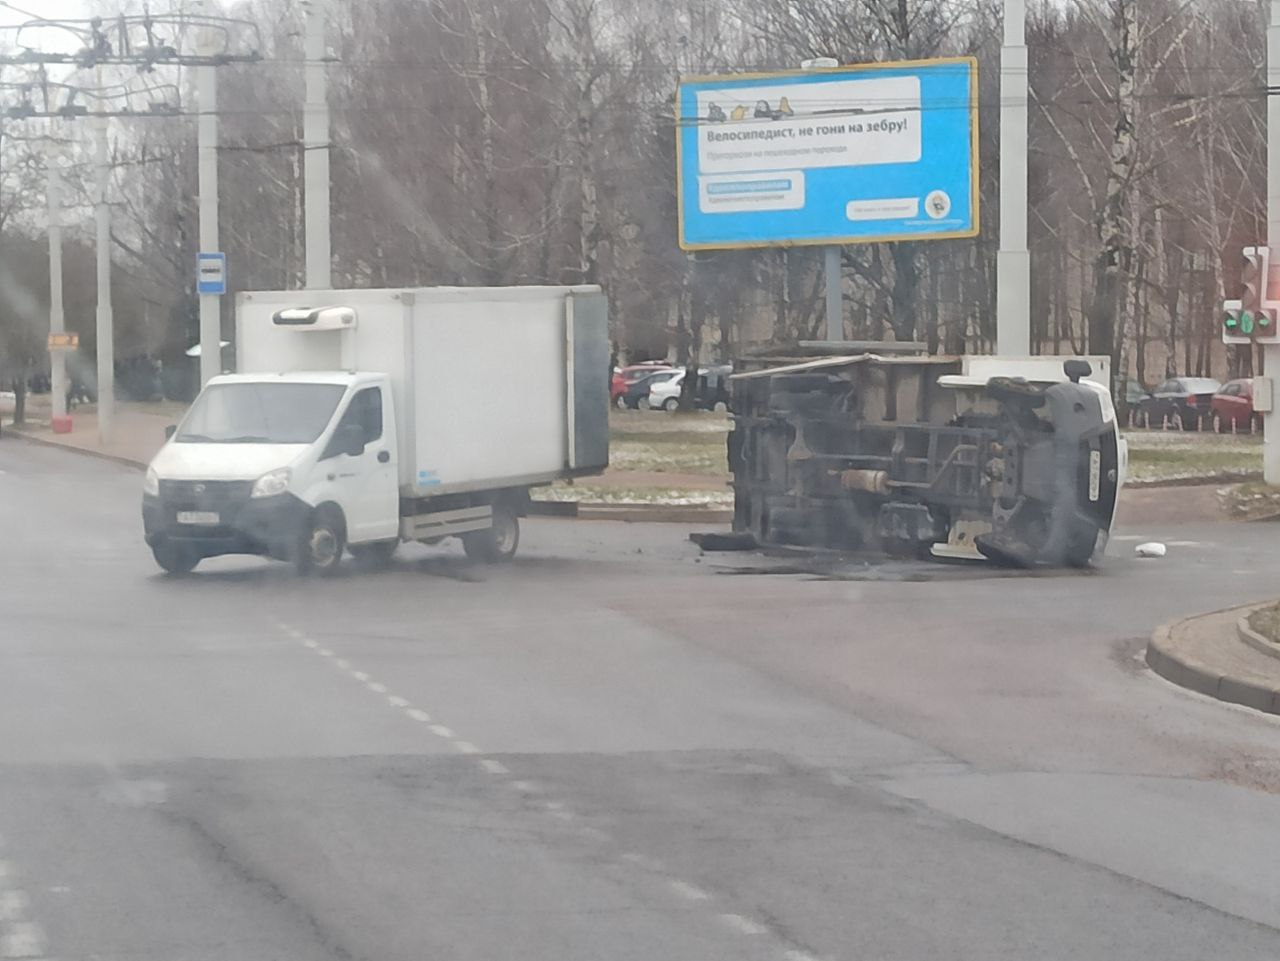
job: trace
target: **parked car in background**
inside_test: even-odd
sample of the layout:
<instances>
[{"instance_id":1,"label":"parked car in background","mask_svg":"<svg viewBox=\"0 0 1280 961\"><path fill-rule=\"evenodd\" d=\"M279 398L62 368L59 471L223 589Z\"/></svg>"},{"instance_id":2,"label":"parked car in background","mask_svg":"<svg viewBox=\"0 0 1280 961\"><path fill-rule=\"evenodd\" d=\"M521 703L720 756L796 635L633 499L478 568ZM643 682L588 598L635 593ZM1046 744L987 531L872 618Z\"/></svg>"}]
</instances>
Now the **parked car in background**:
<instances>
[{"instance_id":1,"label":"parked car in background","mask_svg":"<svg viewBox=\"0 0 1280 961\"><path fill-rule=\"evenodd\" d=\"M697 382L694 387L693 404L695 409L716 410L727 410L729 401L728 379L732 372L732 365L716 365L708 367L700 367L697 372ZM648 405L653 409L663 409L670 412L678 409L686 374L686 370L680 370L674 378L651 385Z\"/></svg>"},{"instance_id":2,"label":"parked car in background","mask_svg":"<svg viewBox=\"0 0 1280 961\"><path fill-rule=\"evenodd\" d=\"M628 366L614 371L611 381L611 403L619 407L623 406L622 399L632 385L642 378L657 371L666 370L675 370L669 364L663 361L647 361L639 364Z\"/></svg>"},{"instance_id":3,"label":"parked car in background","mask_svg":"<svg viewBox=\"0 0 1280 961\"><path fill-rule=\"evenodd\" d=\"M1147 398L1140 402L1137 423L1140 427L1166 427L1172 429L1197 430L1207 425L1210 414L1212 399L1222 385L1215 379L1199 377L1178 377L1167 379L1155 387Z\"/></svg>"},{"instance_id":4,"label":"parked car in background","mask_svg":"<svg viewBox=\"0 0 1280 961\"><path fill-rule=\"evenodd\" d=\"M618 402L617 406L635 410L648 407L650 399L650 390L654 386L684 373L677 369L655 370L645 374L630 384Z\"/></svg>"},{"instance_id":5,"label":"parked car in background","mask_svg":"<svg viewBox=\"0 0 1280 961\"><path fill-rule=\"evenodd\" d=\"M1211 429L1217 433L1249 432L1261 428L1261 415L1256 413L1253 406L1252 379L1244 378L1227 382L1211 399Z\"/></svg>"}]
</instances>

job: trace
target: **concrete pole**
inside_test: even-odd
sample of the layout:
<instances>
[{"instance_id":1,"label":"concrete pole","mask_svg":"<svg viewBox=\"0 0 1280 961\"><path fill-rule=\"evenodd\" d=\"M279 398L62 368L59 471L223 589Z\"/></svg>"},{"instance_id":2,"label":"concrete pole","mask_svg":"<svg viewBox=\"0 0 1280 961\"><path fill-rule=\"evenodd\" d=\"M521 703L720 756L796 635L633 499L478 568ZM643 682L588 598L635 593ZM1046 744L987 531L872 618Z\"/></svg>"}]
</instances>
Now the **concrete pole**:
<instances>
[{"instance_id":1,"label":"concrete pole","mask_svg":"<svg viewBox=\"0 0 1280 961\"><path fill-rule=\"evenodd\" d=\"M63 301L62 234L62 175L57 147L50 143L46 150L49 262L50 284L50 334L65 333L65 323ZM51 377L52 411L54 417L65 417L67 413L67 398L66 349L51 350Z\"/></svg>"},{"instance_id":2,"label":"concrete pole","mask_svg":"<svg viewBox=\"0 0 1280 961\"><path fill-rule=\"evenodd\" d=\"M219 251L218 198L218 161L217 68L213 66L201 66L197 68L197 96L199 113L197 127L198 153L199 235L201 252L207 253ZM201 387L222 371L221 326L221 296L214 294L200 294L199 299L200 378Z\"/></svg>"},{"instance_id":3,"label":"concrete pole","mask_svg":"<svg viewBox=\"0 0 1280 961\"><path fill-rule=\"evenodd\" d=\"M826 245L824 249L824 274L826 317L825 328L825 340L829 342L844 340L842 292L842 248L838 245ZM839 61L829 57L820 57L802 61L801 70L810 71L834 68L839 65Z\"/></svg>"},{"instance_id":4,"label":"concrete pole","mask_svg":"<svg viewBox=\"0 0 1280 961\"><path fill-rule=\"evenodd\" d=\"M324 0L305 0L305 62L304 150L305 234L305 287L326 289L331 287L330 182L330 159L329 148L330 126L327 90Z\"/></svg>"},{"instance_id":5,"label":"concrete pole","mask_svg":"<svg viewBox=\"0 0 1280 961\"><path fill-rule=\"evenodd\" d=\"M1274 257L1280 250L1280 0L1271 0L1267 39L1267 220L1268 224L1267 241ZM1280 412L1273 411L1264 414L1264 435L1263 454L1264 480L1271 485L1280 485ZM1274 384L1280 371L1280 344L1265 344L1263 348L1264 375L1271 379Z\"/></svg>"},{"instance_id":6,"label":"concrete pole","mask_svg":"<svg viewBox=\"0 0 1280 961\"><path fill-rule=\"evenodd\" d=\"M1030 257L1028 247L1028 56L1025 40L1026 0L1004 0L1004 43L1001 54L1000 115L1000 246L997 263L997 355L1025 356L1030 354Z\"/></svg>"},{"instance_id":7,"label":"concrete pole","mask_svg":"<svg viewBox=\"0 0 1280 961\"><path fill-rule=\"evenodd\" d=\"M115 407L114 377L113 315L111 297L110 209L108 205L110 170L108 143L108 122L105 117L95 118L97 196L95 209L96 231L97 287L96 334L97 342L97 402L99 438L104 445L112 442Z\"/></svg>"}]
</instances>

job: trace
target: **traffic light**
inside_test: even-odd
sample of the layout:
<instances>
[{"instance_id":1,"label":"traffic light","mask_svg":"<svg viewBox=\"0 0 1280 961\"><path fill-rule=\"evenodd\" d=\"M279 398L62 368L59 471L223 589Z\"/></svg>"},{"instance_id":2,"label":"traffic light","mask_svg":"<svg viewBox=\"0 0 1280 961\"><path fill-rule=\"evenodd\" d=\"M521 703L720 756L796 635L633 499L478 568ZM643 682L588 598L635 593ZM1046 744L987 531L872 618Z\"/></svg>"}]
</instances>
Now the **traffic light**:
<instances>
[{"instance_id":1,"label":"traffic light","mask_svg":"<svg viewBox=\"0 0 1280 961\"><path fill-rule=\"evenodd\" d=\"M1277 313L1280 303L1269 299L1268 283L1269 273L1269 247L1260 246L1243 248L1244 261L1241 299L1223 302L1222 339L1225 344L1242 344L1260 342L1280 342L1277 326Z\"/></svg>"}]
</instances>

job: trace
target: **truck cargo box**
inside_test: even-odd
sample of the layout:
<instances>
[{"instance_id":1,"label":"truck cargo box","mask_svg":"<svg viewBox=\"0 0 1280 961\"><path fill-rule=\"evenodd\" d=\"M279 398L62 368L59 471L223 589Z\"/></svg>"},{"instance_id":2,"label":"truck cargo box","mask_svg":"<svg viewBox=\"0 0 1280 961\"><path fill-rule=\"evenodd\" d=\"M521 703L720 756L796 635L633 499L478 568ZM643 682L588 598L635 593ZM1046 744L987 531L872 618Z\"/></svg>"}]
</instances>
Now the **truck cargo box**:
<instances>
[{"instance_id":1,"label":"truck cargo box","mask_svg":"<svg viewBox=\"0 0 1280 961\"><path fill-rule=\"evenodd\" d=\"M607 302L597 286L319 290L242 293L237 300L237 358L239 373L340 370L380 372L390 376L397 415L401 496L416 497L543 483L560 477L598 473L608 464L608 361Z\"/></svg>"}]
</instances>

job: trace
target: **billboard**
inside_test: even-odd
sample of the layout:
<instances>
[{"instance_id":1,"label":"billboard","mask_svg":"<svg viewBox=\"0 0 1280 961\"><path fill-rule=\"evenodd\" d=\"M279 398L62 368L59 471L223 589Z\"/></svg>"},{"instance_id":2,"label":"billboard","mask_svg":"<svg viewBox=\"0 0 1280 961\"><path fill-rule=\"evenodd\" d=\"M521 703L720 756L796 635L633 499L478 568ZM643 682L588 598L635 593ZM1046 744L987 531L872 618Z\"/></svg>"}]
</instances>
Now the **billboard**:
<instances>
[{"instance_id":1,"label":"billboard","mask_svg":"<svg viewBox=\"0 0 1280 961\"><path fill-rule=\"evenodd\" d=\"M978 233L977 64L973 57L831 68L812 71L683 78L678 88L677 161L680 246L691 250L971 237Z\"/></svg>"}]
</instances>

